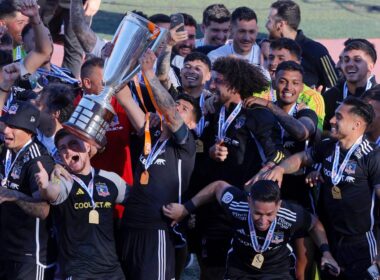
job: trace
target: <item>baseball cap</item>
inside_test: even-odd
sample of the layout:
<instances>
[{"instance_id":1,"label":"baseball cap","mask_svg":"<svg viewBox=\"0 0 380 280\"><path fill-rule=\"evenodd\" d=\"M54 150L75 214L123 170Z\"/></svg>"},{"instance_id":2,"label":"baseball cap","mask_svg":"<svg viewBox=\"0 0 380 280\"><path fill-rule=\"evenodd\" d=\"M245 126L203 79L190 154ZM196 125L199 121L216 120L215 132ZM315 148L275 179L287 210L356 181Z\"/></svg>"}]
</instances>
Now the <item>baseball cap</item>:
<instances>
[{"instance_id":1,"label":"baseball cap","mask_svg":"<svg viewBox=\"0 0 380 280\"><path fill-rule=\"evenodd\" d=\"M21 129L27 130L35 134L37 133L37 128L39 123L39 119L40 113L38 109L35 106L28 102L22 101L17 101L12 103L8 109L7 113L3 116L0 117L0 121L4 122L6 125Z\"/></svg>"}]
</instances>

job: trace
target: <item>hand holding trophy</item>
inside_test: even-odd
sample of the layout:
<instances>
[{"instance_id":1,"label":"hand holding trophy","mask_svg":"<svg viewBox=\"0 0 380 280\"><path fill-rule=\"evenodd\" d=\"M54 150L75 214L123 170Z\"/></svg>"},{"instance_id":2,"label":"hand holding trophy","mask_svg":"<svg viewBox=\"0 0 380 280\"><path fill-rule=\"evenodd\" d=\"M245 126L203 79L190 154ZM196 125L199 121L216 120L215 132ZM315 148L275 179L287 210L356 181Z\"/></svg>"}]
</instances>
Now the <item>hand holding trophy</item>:
<instances>
[{"instance_id":1,"label":"hand holding trophy","mask_svg":"<svg viewBox=\"0 0 380 280\"><path fill-rule=\"evenodd\" d=\"M62 125L72 133L94 145L99 148L103 147L106 143L106 139L105 134L115 114L110 102L113 95L131 79L140 69L139 60L146 50L150 47L154 52L166 38L167 34L167 30L160 28L144 18L132 13L128 13L121 22L112 40L113 48L110 56L106 59L103 78L104 88L102 92L98 95L88 95L83 97L68 121Z\"/></svg>"}]
</instances>

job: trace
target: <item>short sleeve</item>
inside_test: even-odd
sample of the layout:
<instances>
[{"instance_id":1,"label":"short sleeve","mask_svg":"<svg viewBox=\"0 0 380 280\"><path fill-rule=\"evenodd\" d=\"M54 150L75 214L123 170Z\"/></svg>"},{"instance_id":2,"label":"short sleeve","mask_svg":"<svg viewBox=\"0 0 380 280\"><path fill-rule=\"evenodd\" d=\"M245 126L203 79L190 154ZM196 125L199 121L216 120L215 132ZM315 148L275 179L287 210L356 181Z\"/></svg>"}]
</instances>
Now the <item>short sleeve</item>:
<instances>
[{"instance_id":1,"label":"short sleeve","mask_svg":"<svg viewBox=\"0 0 380 280\"><path fill-rule=\"evenodd\" d=\"M100 170L99 173L99 175L108 179L116 186L118 193L118 194L115 201L116 203L120 203L124 202L127 197L128 197L130 189L130 186L117 174L113 172L103 171L105 170Z\"/></svg>"},{"instance_id":2,"label":"short sleeve","mask_svg":"<svg viewBox=\"0 0 380 280\"><path fill-rule=\"evenodd\" d=\"M318 124L318 117L315 111L314 111L310 109L302 109L304 110L300 110L297 115L297 119L299 119L305 117L310 119L314 125L315 128L317 128Z\"/></svg>"},{"instance_id":3,"label":"short sleeve","mask_svg":"<svg viewBox=\"0 0 380 280\"><path fill-rule=\"evenodd\" d=\"M50 201L50 204L54 205L58 205L63 203L68 197L72 189L74 182L73 180L67 180L62 177L61 176L57 182L58 185L59 183L59 193L56 200L54 201Z\"/></svg>"},{"instance_id":4,"label":"short sleeve","mask_svg":"<svg viewBox=\"0 0 380 280\"><path fill-rule=\"evenodd\" d=\"M380 149L377 148L375 151L371 152L368 156L367 169L369 173L368 175L369 181L372 187L377 186L375 185L380 185Z\"/></svg>"},{"instance_id":5,"label":"short sleeve","mask_svg":"<svg viewBox=\"0 0 380 280\"><path fill-rule=\"evenodd\" d=\"M280 208L279 212L283 215L291 216L293 211L296 215L296 220L294 224L294 229L293 227L294 232L301 231L305 231L307 232L311 230L311 229L314 225L315 217L309 212L301 206L296 204L291 204L289 203L290 208L289 206L290 212L288 209Z\"/></svg>"},{"instance_id":6,"label":"short sleeve","mask_svg":"<svg viewBox=\"0 0 380 280\"><path fill-rule=\"evenodd\" d=\"M327 150L328 151L331 144L332 146L332 141L329 139L325 139L320 142L316 144L311 147L306 151L312 159L314 163L322 163L323 159L324 161L324 156Z\"/></svg>"},{"instance_id":7,"label":"short sleeve","mask_svg":"<svg viewBox=\"0 0 380 280\"><path fill-rule=\"evenodd\" d=\"M234 208L233 204L239 203L239 201L243 201L244 199L244 203L247 203L246 197L245 193L236 187L231 186L231 187L226 188L226 189L221 196L220 200L220 204L223 209L228 213L232 212L232 208Z\"/></svg>"}]
</instances>

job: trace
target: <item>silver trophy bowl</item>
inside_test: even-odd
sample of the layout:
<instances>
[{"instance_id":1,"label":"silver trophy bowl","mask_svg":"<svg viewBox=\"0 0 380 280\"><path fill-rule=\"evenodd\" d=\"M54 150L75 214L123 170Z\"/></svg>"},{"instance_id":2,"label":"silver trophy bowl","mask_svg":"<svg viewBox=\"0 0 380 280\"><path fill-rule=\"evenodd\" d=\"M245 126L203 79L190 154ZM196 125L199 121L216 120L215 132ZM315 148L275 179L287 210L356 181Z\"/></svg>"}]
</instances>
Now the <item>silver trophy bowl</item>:
<instances>
[{"instance_id":1,"label":"silver trophy bowl","mask_svg":"<svg viewBox=\"0 0 380 280\"><path fill-rule=\"evenodd\" d=\"M108 128L114 117L115 113L110 103L111 97L140 71L139 59L149 47L155 52L161 44L166 39L167 29L160 28L144 18L132 13L128 12L120 24L112 40L113 48L111 54L105 61L103 80L104 88L102 92L98 95L84 95L68 121L62 125L68 130L82 139L100 148L106 145L106 139L105 135Z\"/></svg>"}]
</instances>

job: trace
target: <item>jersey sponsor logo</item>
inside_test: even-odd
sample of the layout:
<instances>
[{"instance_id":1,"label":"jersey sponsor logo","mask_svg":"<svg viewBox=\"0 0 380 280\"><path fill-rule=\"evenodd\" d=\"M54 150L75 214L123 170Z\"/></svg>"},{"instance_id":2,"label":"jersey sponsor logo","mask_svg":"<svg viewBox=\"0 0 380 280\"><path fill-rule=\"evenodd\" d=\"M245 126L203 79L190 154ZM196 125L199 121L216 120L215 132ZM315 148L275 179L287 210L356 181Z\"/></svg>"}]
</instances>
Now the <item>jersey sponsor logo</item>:
<instances>
[{"instance_id":1,"label":"jersey sponsor logo","mask_svg":"<svg viewBox=\"0 0 380 280\"><path fill-rule=\"evenodd\" d=\"M98 195L102 197L106 197L110 195L107 185L103 183L96 183L95 185Z\"/></svg>"},{"instance_id":2,"label":"jersey sponsor logo","mask_svg":"<svg viewBox=\"0 0 380 280\"><path fill-rule=\"evenodd\" d=\"M76 195L84 195L85 194L83 190L80 188L79 188L76 193Z\"/></svg>"},{"instance_id":3,"label":"jersey sponsor logo","mask_svg":"<svg viewBox=\"0 0 380 280\"><path fill-rule=\"evenodd\" d=\"M226 192L223 196L222 198L222 202L227 204L231 202L232 201L234 197L233 196L230 192Z\"/></svg>"},{"instance_id":4,"label":"jersey sponsor logo","mask_svg":"<svg viewBox=\"0 0 380 280\"><path fill-rule=\"evenodd\" d=\"M343 175L342 176L342 181L345 182L349 183L353 183L355 182L355 178L353 176ZM331 177L331 173L332 173L331 171L325 168L323 168L323 172L327 177Z\"/></svg>"},{"instance_id":5,"label":"jersey sponsor logo","mask_svg":"<svg viewBox=\"0 0 380 280\"><path fill-rule=\"evenodd\" d=\"M279 217L278 216L277 223L280 227L281 227L285 229L289 229L290 228L292 224L284 219L285 218Z\"/></svg>"},{"instance_id":6,"label":"jersey sponsor logo","mask_svg":"<svg viewBox=\"0 0 380 280\"><path fill-rule=\"evenodd\" d=\"M234 218L245 221L246 219L247 221L247 213L239 213L234 211L234 212L231 213Z\"/></svg>"},{"instance_id":7,"label":"jersey sponsor logo","mask_svg":"<svg viewBox=\"0 0 380 280\"><path fill-rule=\"evenodd\" d=\"M355 181L355 178L351 176L346 176L345 178L345 182L352 183L356 182Z\"/></svg>"},{"instance_id":8,"label":"jersey sponsor logo","mask_svg":"<svg viewBox=\"0 0 380 280\"><path fill-rule=\"evenodd\" d=\"M19 185L15 183L10 183L9 186L9 188L15 190L19 190Z\"/></svg>"},{"instance_id":9,"label":"jersey sponsor logo","mask_svg":"<svg viewBox=\"0 0 380 280\"><path fill-rule=\"evenodd\" d=\"M19 165L15 165L12 170L11 175L12 178L17 180L18 179L20 178L21 170L22 170L22 166Z\"/></svg>"},{"instance_id":10,"label":"jersey sponsor logo","mask_svg":"<svg viewBox=\"0 0 380 280\"><path fill-rule=\"evenodd\" d=\"M283 146L285 147L283 148L293 148L295 146L295 142L293 141L286 141Z\"/></svg>"},{"instance_id":11,"label":"jersey sponsor logo","mask_svg":"<svg viewBox=\"0 0 380 280\"><path fill-rule=\"evenodd\" d=\"M162 166L161 165L165 166L164 165L166 164L166 160L164 159L156 159L155 163L154 164Z\"/></svg>"},{"instance_id":12,"label":"jersey sponsor logo","mask_svg":"<svg viewBox=\"0 0 380 280\"><path fill-rule=\"evenodd\" d=\"M356 166L357 168L357 163L353 161L349 161L347 164L345 169L344 172L349 175L355 174Z\"/></svg>"},{"instance_id":13,"label":"jersey sponsor logo","mask_svg":"<svg viewBox=\"0 0 380 280\"><path fill-rule=\"evenodd\" d=\"M92 209L93 207L91 202L77 202L79 203L74 203L74 209L78 210L83 209ZM96 206L96 208L112 208L112 203L110 202L95 202Z\"/></svg>"}]
</instances>

